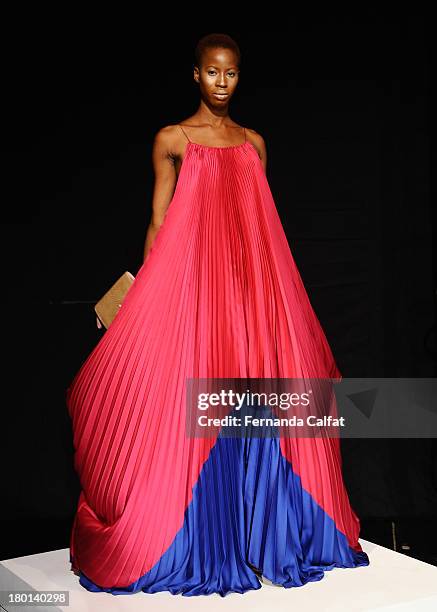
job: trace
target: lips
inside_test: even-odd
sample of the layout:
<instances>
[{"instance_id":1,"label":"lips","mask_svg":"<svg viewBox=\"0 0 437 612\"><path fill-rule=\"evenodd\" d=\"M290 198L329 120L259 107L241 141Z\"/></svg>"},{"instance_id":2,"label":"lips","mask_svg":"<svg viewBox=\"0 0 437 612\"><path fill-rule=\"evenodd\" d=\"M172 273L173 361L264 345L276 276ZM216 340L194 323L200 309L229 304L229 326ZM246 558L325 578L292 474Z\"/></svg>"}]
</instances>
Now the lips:
<instances>
[{"instance_id":1,"label":"lips","mask_svg":"<svg viewBox=\"0 0 437 612\"><path fill-rule=\"evenodd\" d=\"M226 97L229 95L226 93L222 93L214 92L213 95L219 97Z\"/></svg>"}]
</instances>

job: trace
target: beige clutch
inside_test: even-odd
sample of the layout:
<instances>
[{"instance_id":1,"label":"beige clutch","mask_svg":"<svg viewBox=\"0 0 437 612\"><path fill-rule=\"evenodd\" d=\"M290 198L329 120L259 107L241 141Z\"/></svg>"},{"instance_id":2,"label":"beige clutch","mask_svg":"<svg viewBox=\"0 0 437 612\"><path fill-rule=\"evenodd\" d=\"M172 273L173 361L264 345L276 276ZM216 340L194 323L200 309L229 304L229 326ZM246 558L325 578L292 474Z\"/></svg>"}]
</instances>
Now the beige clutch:
<instances>
[{"instance_id":1,"label":"beige clutch","mask_svg":"<svg viewBox=\"0 0 437 612\"><path fill-rule=\"evenodd\" d=\"M103 325L107 330L117 314L122 303L135 278L129 271L126 271L110 288L95 305L94 309L97 315L97 324L100 329Z\"/></svg>"}]
</instances>

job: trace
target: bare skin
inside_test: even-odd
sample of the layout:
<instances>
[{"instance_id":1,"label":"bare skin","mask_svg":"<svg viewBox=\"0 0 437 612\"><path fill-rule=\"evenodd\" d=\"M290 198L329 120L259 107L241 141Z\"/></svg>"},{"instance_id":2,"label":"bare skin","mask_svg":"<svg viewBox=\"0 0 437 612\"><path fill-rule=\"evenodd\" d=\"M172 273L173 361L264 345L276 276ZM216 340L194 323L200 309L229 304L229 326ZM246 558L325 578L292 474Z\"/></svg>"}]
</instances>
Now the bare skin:
<instances>
[{"instance_id":1,"label":"bare skin","mask_svg":"<svg viewBox=\"0 0 437 612\"><path fill-rule=\"evenodd\" d=\"M242 144L244 140L244 129L229 117L229 104L237 86L239 77L239 70L236 56L231 50L220 48L206 50L202 58L201 66L194 67L193 80L198 83L201 97L197 112L180 123L191 141L208 146L223 147ZM185 155L187 139L178 125L170 125L159 130L154 139L152 158L155 176L154 191L152 201L152 218L147 231L144 249L144 262L147 257L151 247L164 220L165 215L174 193L181 166ZM267 165L267 156L265 142L261 135L252 129L246 127L246 137L258 153L265 173ZM213 95L218 92L226 92L227 96L222 99ZM102 328L101 321L96 317L97 327Z\"/></svg>"},{"instance_id":2,"label":"bare skin","mask_svg":"<svg viewBox=\"0 0 437 612\"><path fill-rule=\"evenodd\" d=\"M238 84L239 70L236 56L232 50L221 48L208 49L203 55L200 67L195 66L193 76L199 87L201 98L198 110L191 116L181 122L182 127L191 141L207 146L222 147L237 145L244 143L244 129L229 117L229 104ZM144 262L161 226L174 193L188 140L178 125L168 125L159 130L154 139L152 158L155 177L154 191L152 201L152 217L147 232L144 248ZM264 138L254 130L246 127L246 138L254 146L260 158L265 172L267 165L267 156ZM222 98L216 97L217 92L228 94Z\"/></svg>"}]
</instances>

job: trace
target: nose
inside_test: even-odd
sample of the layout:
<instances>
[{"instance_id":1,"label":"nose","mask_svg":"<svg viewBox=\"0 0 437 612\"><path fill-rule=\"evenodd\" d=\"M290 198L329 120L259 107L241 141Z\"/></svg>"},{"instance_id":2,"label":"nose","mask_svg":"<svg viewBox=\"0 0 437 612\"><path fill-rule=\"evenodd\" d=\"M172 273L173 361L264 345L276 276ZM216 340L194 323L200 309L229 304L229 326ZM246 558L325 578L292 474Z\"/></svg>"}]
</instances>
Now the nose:
<instances>
[{"instance_id":1,"label":"nose","mask_svg":"<svg viewBox=\"0 0 437 612\"><path fill-rule=\"evenodd\" d=\"M216 83L217 86L222 87L226 87L226 81L224 75L221 75Z\"/></svg>"}]
</instances>

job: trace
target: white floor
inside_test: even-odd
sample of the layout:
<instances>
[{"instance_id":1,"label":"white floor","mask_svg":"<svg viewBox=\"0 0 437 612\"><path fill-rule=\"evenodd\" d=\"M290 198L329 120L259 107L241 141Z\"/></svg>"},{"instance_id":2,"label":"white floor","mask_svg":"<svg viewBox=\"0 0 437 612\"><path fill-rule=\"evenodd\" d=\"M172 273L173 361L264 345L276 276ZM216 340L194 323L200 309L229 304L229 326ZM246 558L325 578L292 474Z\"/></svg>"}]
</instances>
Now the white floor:
<instances>
[{"instance_id":1,"label":"white floor","mask_svg":"<svg viewBox=\"0 0 437 612\"><path fill-rule=\"evenodd\" d=\"M153 594L139 593L131 595L116 595L89 592L78 583L78 577L71 571L67 549L0 561L0 590L69 590L70 605L63 607L20 607L3 605L3 609L12 612L46 610L50 612L61 610L68 612L156 611L163 612L181 610L213 612L217 610L236 611L250 610L254 612L275 610L275 612L289 611L345 612L355 611L414 612L437 611L437 567L422 562L364 540L359 541L369 556L370 566L349 569L337 568L326 572L322 580L290 589L263 584L262 589L249 591L243 594L231 593L224 598L218 595L189 597L166 592Z\"/></svg>"}]
</instances>

